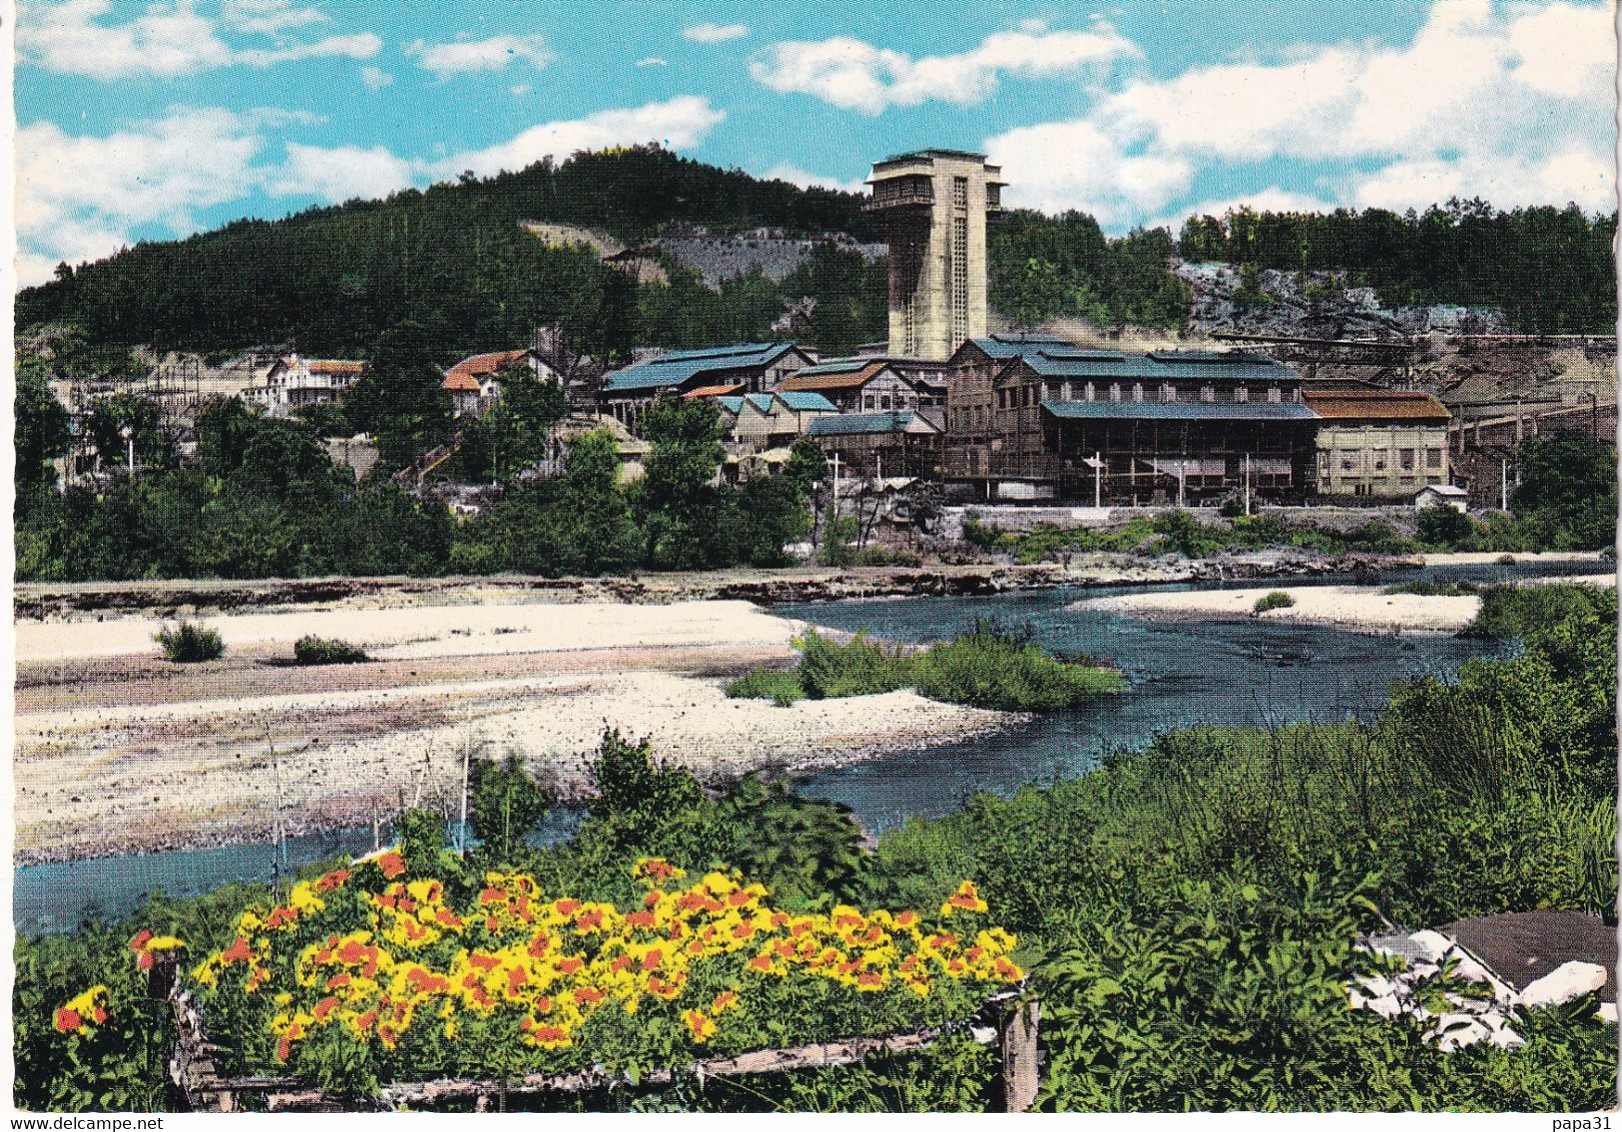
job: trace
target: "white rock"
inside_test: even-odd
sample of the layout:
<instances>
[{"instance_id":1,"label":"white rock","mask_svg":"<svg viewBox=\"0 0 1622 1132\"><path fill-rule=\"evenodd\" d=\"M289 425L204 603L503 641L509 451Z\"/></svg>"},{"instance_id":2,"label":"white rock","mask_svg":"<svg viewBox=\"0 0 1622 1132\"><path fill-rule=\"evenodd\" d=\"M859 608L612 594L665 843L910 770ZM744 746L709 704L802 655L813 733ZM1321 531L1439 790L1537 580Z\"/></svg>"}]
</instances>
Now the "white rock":
<instances>
[{"instance_id":1,"label":"white rock","mask_svg":"<svg viewBox=\"0 0 1622 1132\"><path fill-rule=\"evenodd\" d=\"M1606 969L1602 965L1573 961L1569 961L1522 989L1518 998L1519 1005L1534 1008L1553 1006L1569 1001L1584 994L1601 989L1607 981Z\"/></svg>"},{"instance_id":2,"label":"white rock","mask_svg":"<svg viewBox=\"0 0 1622 1132\"><path fill-rule=\"evenodd\" d=\"M1367 1008L1386 1018L1393 1018L1402 1012L1402 1005L1394 994L1388 994L1368 1001Z\"/></svg>"},{"instance_id":3,"label":"white rock","mask_svg":"<svg viewBox=\"0 0 1622 1132\"><path fill-rule=\"evenodd\" d=\"M1361 976L1358 980L1371 998L1377 998L1391 995L1397 991L1398 986L1393 980L1377 975Z\"/></svg>"},{"instance_id":4,"label":"white rock","mask_svg":"<svg viewBox=\"0 0 1622 1132\"><path fill-rule=\"evenodd\" d=\"M1525 1044L1525 1039L1517 1033L1506 1026L1496 1030L1489 1035L1488 1041L1492 1044L1501 1048L1515 1048Z\"/></svg>"},{"instance_id":5,"label":"white rock","mask_svg":"<svg viewBox=\"0 0 1622 1132\"><path fill-rule=\"evenodd\" d=\"M1438 1049L1447 1052L1473 1044L1489 1036L1490 1030L1470 1015L1451 1013L1442 1016L1427 1036L1435 1039Z\"/></svg>"},{"instance_id":6,"label":"white rock","mask_svg":"<svg viewBox=\"0 0 1622 1132\"><path fill-rule=\"evenodd\" d=\"M1609 1023L1616 1023L1618 1020L1618 1007L1617 1003L1611 1002L1601 1002L1599 1009L1599 1015L1602 1020Z\"/></svg>"},{"instance_id":7,"label":"white rock","mask_svg":"<svg viewBox=\"0 0 1622 1132\"><path fill-rule=\"evenodd\" d=\"M1409 940L1427 960L1439 964L1443 958L1454 945L1454 941L1438 932L1430 930L1424 930L1411 934Z\"/></svg>"},{"instance_id":8,"label":"white rock","mask_svg":"<svg viewBox=\"0 0 1622 1132\"><path fill-rule=\"evenodd\" d=\"M1492 977L1485 967L1474 959L1461 952L1455 952L1456 962L1453 971L1454 977L1473 982L1493 982Z\"/></svg>"}]
</instances>

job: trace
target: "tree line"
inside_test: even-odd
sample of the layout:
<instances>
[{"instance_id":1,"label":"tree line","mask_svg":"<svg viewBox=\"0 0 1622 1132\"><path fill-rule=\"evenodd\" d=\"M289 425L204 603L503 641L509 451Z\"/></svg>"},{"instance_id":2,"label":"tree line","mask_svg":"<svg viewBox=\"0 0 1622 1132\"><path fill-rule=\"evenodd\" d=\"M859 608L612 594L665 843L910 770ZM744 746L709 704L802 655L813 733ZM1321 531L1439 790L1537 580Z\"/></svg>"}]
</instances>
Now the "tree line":
<instances>
[{"instance_id":1,"label":"tree line","mask_svg":"<svg viewBox=\"0 0 1622 1132\"><path fill-rule=\"evenodd\" d=\"M1192 216L1183 226L1176 250L1187 261L1219 261L1294 271L1345 271L1350 284L1372 286L1387 305L1452 304L1498 308L1518 331L1537 333L1614 333L1617 313L1613 244L1617 225L1616 214L1590 216L1575 205L1498 210L1480 198L1464 201L1452 197L1446 204L1401 214L1378 208L1317 213L1230 211L1224 217Z\"/></svg>"}]
</instances>

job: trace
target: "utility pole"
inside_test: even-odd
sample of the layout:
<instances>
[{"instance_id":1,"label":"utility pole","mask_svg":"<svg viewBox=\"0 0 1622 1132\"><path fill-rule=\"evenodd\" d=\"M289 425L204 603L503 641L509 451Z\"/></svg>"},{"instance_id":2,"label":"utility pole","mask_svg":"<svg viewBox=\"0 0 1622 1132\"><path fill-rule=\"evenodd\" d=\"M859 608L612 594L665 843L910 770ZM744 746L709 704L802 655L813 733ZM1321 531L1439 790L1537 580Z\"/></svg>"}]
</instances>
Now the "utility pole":
<instances>
[{"instance_id":1,"label":"utility pole","mask_svg":"<svg viewBox=\"0 0 1622 1132\"><path fill-rule=\"evenodd\" d=\"M460 814L458 833L458 854L465 857L467 823L468 787L471 748L471 742L464 742Z\"/></svg>"},{"instance_id":2,"label":"utility pole","mask_svg":"<svg viewBox=\"0 0 1622 1132\"><path fill-rule=\"evenodd\" d=\"M1244 469L1244 513L1247 517L1251 515L1251 455L1247 452L1245 456Z\"/></svg>"},{"instance_id":3,"label":"utility pole","mask_svg":"<svg viewBox=\"0 0 1622 1132\"><path fill-rule=\"evenodd\" d=\"M1178 506L1180 509L1185 507L1185 480L1186 467L1184 462L1179 461L1178 466Z\"/></svg>"},{"instance_id":4,"label":"utility pole","mask_svg":"<svg viewBox=\"0 0 1622 1132\"><path fill-rule=\"evenodd\" d=\"M1508 512L1508 502L1509 494L1507 468L1507 458L1501 458L1501 510Z\"/></svg>"},{"instance_id":5,"label":"utility pole","mask_svg":"<svg viewBox=\"0 0 1622 1132\"><path fill-rule=\"evenodd\" d=\"M1095 451L1094 461L1095 479L1095 510L1101 509L1101 490L1102 468L1101 451Z\"/></svg>"}]
</instances>

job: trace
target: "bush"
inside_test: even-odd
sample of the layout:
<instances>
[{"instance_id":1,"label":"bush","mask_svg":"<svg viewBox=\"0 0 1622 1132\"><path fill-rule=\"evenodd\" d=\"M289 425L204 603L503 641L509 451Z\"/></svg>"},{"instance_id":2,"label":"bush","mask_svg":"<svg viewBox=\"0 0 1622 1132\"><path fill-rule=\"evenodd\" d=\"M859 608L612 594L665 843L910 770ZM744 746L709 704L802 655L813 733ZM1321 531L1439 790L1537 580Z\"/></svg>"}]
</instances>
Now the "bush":
<instances>
[{"instance_id":1,"label":"bush","mask_svg":"<svg viewBox=\"0 0 1622 1132\"><path fill-rule=\"evenodd\" d=\"M922 560L915 554L905 551L888 551L881 547L872 546L863 549L856 553L853 564L857 566L880 567L918 567Z\"/></svg>"},{"instance_id":2,"label":"bush","mask_svg":"<svg viewBox=\"0 0 1622 1132\"><path fill-rule=\"evenodd\" d=\"M1465 581L1457 583L1416 581L1391 585L1384 588L1383 593L1390 595L1406 594L1420 596L1434 596L1449 597L1474 595L1480 592L1480 587L1473 582Z\"/></svg>"},{"instance_id":3,"label":"bush","mask_svg":"<svg viewBox=\"0 0 1622 1132\"><path fill-rule=\"evenodd\" d=\"M337 639L323 639L309 634L296 641L294 647L295 662L300 665L320 665L361 663L370 659L364 650Z\"/></svg>"},{"instance_id":4,"label":"bush","mask_svg":"<svg viewBox=\"0 0 1622 1132\"><path fill-rule=\"evenodd\" d=\"M806 695L797 669L782 670L756 669L727 685L726 694L732 698L760 698L771 699L781 706L789 706Z\"/></svg>"},{"instance_id":5,"label":"bush","mask_svg":"<svg viewBox=\"0 0 1622 1132\"><path fill-rule=\"evenodd\" d=\"M219 632L201 623L183 620L174 625L167 625L154 636L168 660L178 663L199 663L218 659L225 653L225 646Z\"/></svg>"},{"instance_id":6,"label":"bush","mask_svg":"<svg viewBox=\"0 0 1622 1132\"><path fill-rule=\"evenodd\" d=\"M925 696L940 701L1001 710L1024 711L1058 710L1071 707L1100 693L1119 690L1125 685L1118 671L1054 659L1012 633L985 621L977 621L971 631L950 642L935 644L918 661L918 690Z\"/></svg>"},{"instance_id":7,"label":"bush","mask_svg":"<svg viewBox=\"0 0 1622 1132\"><path fill-rule=\"evenodd\" d=\"M848 644L841 645L811 628L794 643L803 656L797 671L806 696L813 699L839 698L890 692L907 686L913 679L912 659L904 655L899 646L887 653L882 646L868 641L864 632L859 632Z\"/></svg>"},{"instance_id":8,"label":"bush","mask_svg":"<svg viewBox=\"0 0 1622 1132\"><path fill-rule=\"evenodd\" d=\"M1254 612L1259 615L1276 609L1289 608L1296 605L1295 599L1288 592L1274 590L1257 599L1254 605Z\"/></svg>"},{"instance_id":9,"label":"bush","mask_svg":"<svg viewBox=\"0 0 1622 1132\"><path fill-rule=\"evenodd\" d=\"M1005 534L994 525L982 524L976 515L968 514L963 521L962 528L963 540L982 550L993 550L1003 545L1005 541Z\"/></svg>"},{"instance_id":10,"label":"bush","mask_svg":"<svg viewBox=\"0 0 1622 1132\"><path fill-rule=\"evenodd\" d=\"M1431 546L1452 550L1469 548L1476 543L1477 524L1467 515L1451 506L1429 507L1418 514L1418 532L1421 542Z\"/></svg>"}]
</instances>

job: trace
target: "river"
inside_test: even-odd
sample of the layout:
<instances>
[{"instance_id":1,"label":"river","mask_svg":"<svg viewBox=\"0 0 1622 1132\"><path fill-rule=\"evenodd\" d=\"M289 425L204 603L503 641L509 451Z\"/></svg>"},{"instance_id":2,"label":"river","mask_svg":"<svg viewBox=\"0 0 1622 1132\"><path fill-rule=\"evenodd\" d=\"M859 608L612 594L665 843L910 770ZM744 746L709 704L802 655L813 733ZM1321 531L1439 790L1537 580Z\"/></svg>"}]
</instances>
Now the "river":
<instances>
[{"instance_id":1,"label":"river","mask_svg":"<svg viewBox=\"0 0 1622 1132\"><path fill-rule=\"evenodd\" d=\"M805 794L845 802L870 832L880 833L914 817L948 813L976 790L1000 791L1084 773L1108 750L1141 747L1162 731L1194 723L1241 725L1370 718L1385 704L1391 682L1416 675L1452 673L1468 657L1503 654L1505 645L1448 636L1375 636L1273 621L1158 623L1067 606L1081 599L1144 590L1144 587L1033 590L979 598L905 598L778 607L775 613L850 632L865 627L878 637L921 643L954 636L979 616L1030 627L1036 642L1055 654L1107 658L1124 670L1131 689L974 743L933 747L814 774L800 785ZM14 870L13 921L23 935L74 929L89 914L116 919L136 910L153 890L187 897L235 880L268 881L272 875L272 849L264 843L23 866ZM1611 571L1613 563L1448 567L1391 576L1388 580L1484 581ZM372 848L369 827L292 838L285 844L288 867ZM579 816L565 811L552 816L541 838L568 836ZM1153 587L1162 590L1224 587L1214 585Z\"/></svg>"}]
</instances>

